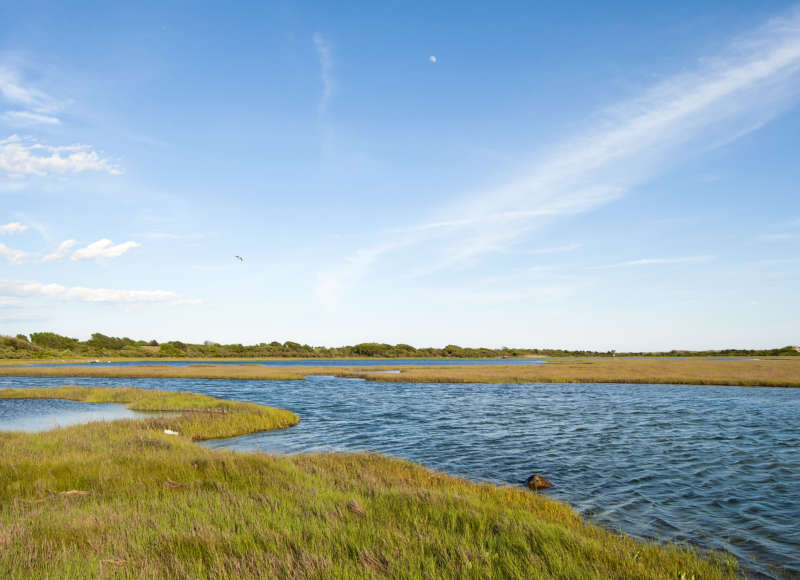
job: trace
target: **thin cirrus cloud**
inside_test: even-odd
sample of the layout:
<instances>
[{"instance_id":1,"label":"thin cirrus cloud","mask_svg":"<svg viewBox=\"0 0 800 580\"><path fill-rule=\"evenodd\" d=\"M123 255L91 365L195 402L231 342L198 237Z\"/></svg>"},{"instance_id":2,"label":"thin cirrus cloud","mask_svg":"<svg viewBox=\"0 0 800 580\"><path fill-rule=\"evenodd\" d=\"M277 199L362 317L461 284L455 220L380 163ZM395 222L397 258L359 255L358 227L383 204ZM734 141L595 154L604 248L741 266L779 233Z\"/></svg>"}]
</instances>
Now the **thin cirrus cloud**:
<instances>
[{"instance_id":1,"label":"thin cirrus cloud","mask_svg":"<svg viewBox=\"0 0 800 580\"><path fill-rule=\"evenodd\" d=\"M581 247L581 244L575 243L571 244L553 247L533 249L529 250L528 253L536 255L545 254L562 253L571 252L576 250Z\"/></svg>"},{"instance_id":2,"label":"thin cirrus cloud","mask_svg":"<svg viewBox=\"0 0 800 580\"><path fill-rule=\"evenodd\" d=\"M9 235L15 234L22 233L28 230L28 226L23 224L20 222L11 222L4 225L0 226L0 234Z\"/></svg>"},{"instance_id":3,"label":"thin cirrus cloud","mask_svg":"<svg viewBox=\"0 0 800 580\"><path fill-rule=\"evenodd\" d=\"M53 97L46 92L30 85L22 80L22 75L17 68L2 64L0 68L0 100L22 110L13 111L19 119L25 119L29 122L43 122L47 124L60 123L60 120L52 116L66 104Z\"/></svg>"},{"instance_id":4,"label":"thin cirrus cloud","mask_svg":"<svg viewBox=\"0 0 800 580\"><path fill-rule=\"evenodd\" d=\"M166 303L172 305L193 305L202 304L202 300L184 297L174 291L156 290L123 290L74 286L69 287L54 283L46 284L38 282L24 281L0 280L0 296L23 298L35 297L74 302L99 303Z\"/></svg>"},{"instance_id":5,"label":"thin cirrus cloud","mask_svg":"<svg viewBox=\"0 0 800 580\"><path fill-rule=\"evenodd\" d=\"M41 113L26 111L15 111L6 111L2 116L3 121L10 124L17 125L34 125L38 124L49 125L61 125L61 120L57 117Z\"/></svg>"},{"instance_id":6,"label":"thin cirrus cloud","mask_svg":"<svg viewBox=\"0 0 800 580\"><path fill-rule=\"evenodd\" d=\"M317 273L317 298L329 310L335 310L343 291L357 283L367 268L386 255L419 247L434 260L428 272L469 263L489 253L506 251L530 232L563 216L586 212L611 203L675 163L726 144L756 130L795 105L800 98L800 9L795 9L734 40L716 57L701 60L693 70L670 77L642 92L639 97L602 111L602 120L578 132L572 138L548 148L552 153L523 170L521 178L439 211L437 217L422 224L398 229L394 236L360 250L338 268Z\"/></svg>"},{"instance_id":7,"label":"thin cirrus cloud","mask_svg":"<svg viewBox=\"0 0 800 580\"><path fill-rule=\"evenodd\" d=\"M705 263L714 260L714 256L706 255L700 256L677 257L669 258L644 258L605 265L592 267L596 269L619 268L634 267L657 265L692 264Z\"/></svg>"},{"instance_id":8,"label":"thin cirrus cloud","mask_svg":"<svg viewBox=\"0 0 800 580\"><path fill-rule=\"evenodd\" d=\"M320 79L322 86L322 94L319 106L320 113L324 113L327 107L328 102L333 94L333 79L332 75L333 59L329 45L323 35L317 33L313 35L313 39L320 65Z\"/></svg>"},{"instance_id":9,"label":"thin cirrus cloud","mask_svg":"<svg viewBox=\"0 0 800 580\"><path fill-rule=\"evenodd\" d=\"M55 251L45 256L42 260L44 262L49 262L62 260L68 258L73 261L93 259L103 259L116 258L121 256L130 250L141 246L139 242L129 241L115 245L111 239L103 238L84 247L73 251L73 247L78 243L74 240L67 240L61 243Z\"/></svg>"},{"instance_id":10,"label":"thin cirrus cloud","mask_svg":"<svg viewBox=\"0 0 800 580\"><path fill-rule=\"evenodd\" d=\"M777 233L773 234L764 234L759 236L758 238L760 241L771 242L777 242L788 241L796 239L800 237L800 235L793 233Z\"/></svg>"},{"instance_id":11,"label":"thin cirrus cloud","mask_svg":"<svg viewBox=\"0 0 800 580\"><path fill-rule=\"evenodd\" d=\"M103 172L115 175L121 174L122 170L108 159L101 156L98 152L88 145L77 144L65 146L54 146L42 144L31 138L24 138L17 135L12 135L4 139L0 139L0 170L13 178L19 178L27 176L45 176L51 174L80 173L87 172Z\"/></svg>"}]
</instances>

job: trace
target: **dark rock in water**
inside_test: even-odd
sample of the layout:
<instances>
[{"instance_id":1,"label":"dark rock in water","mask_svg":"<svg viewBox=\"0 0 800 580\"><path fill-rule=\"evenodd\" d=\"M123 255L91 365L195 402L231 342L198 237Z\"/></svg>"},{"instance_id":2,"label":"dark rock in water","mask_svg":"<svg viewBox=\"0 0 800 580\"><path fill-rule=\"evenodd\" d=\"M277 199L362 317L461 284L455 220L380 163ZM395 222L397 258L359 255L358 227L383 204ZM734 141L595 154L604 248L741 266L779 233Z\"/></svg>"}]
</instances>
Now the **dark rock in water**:
<instances>
[{"instance_id":1,"label":"dark rock in water","mask_svg":"<svg viewBox=\"0 0 800 580\"><path fill-rule=\"evenodd\" d=\"M530 489L536 491L552 487L551 482L542 476L538 474L534 474L526 480L526 486Z\"/></svg>"}]
</instances>

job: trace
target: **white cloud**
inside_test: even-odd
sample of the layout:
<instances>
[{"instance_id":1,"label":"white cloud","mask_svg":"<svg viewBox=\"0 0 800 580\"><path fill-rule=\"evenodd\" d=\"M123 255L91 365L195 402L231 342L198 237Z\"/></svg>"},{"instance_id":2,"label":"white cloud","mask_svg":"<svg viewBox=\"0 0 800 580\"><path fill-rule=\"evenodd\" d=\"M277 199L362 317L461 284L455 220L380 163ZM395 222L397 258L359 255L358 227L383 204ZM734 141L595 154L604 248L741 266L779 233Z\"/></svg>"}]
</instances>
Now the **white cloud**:
<instances>
[{"instance_id":1,"label":"white cloud","mask_svg":"<svg viewBox=\"0 0 800 580\"><path fill-rule=\"evenodd\" d=\"M423 246L429 272L468 262L488 253L502 251L519 242L524 235L559 216L586 212L610 203L679 161L721 146L755 130L796 104L800 95L800 10L796 9L735 40L716 58L702 60L693 71L673 76L643 92L638 98L624 102L604 112L604 119L559 144L546 148L552 152L525 169L520 179L443 209L438 218L396 231L393 238L356 253L370 258L358 260L358 269L349 264L321 274L318 279L327 303L336 302L331 295L332 288L339 292L353 284L367 266L382 256L412 246Z\"/></svg>"},{"instance_id":2,"label":"white cloud","mask_svg":"<svg viewBox=\"0 0 800 580\"><path fill-rule=\"evenodd\" d=\"M68 255L70 249L77 243L76 240L67 240L62 242L54 252L43 257L41 261L46 262L55 261L63 259Z\"/></svg>"},{"instance_id":3,"label":"white cloud","mask_svg":"<svg viewBox=\"0 0 800 580\"><path fill-rule=\"evenodd\" d=\"M554 247L534 249L528 251L529 254L537 254L535 255L544 254L561 253L570 252L576 250L581 247L581 244L574 243L572 244Z\"/></svg>"},{"instance_id":4,"label":"white cloud","mask_svg":"<svg viewBox=\"0 0 800 580\"><path fill-rule=\"evenodd\" d=\"M58 284L46 284L35 282L0 280L0 296L23 297L39 297L66 301L96 303L166 303L174 305L193 304L201 304L203 300L186 298L172 291L156 290L123 290L81 287L77 286L68 287Z\"/></svg>"},{"instance_id":5,"label":"white cloud","mask_svg":"<svg viewBox=\"0 0 800 580\"><path fill-rule=\"evenodd\" d=\"M322 86L322 95L319 107L321 113L327 109L327 104L333 93L333 80L332 75L333 61L330 48L325 38L319 33L314 33L313 40L316 49L320 64L320 78Z\"/></svg>"},{"instance_id":6,"label":"white cloud","mask_svg":"<svg viewBox=\"0 0 800 580\"><path fill-rule=\"evenodd\" d=\"M25 232L29 227L19 222L10 222L10 223L0 226L0 234L15 234Z\"/></svg>"},{"instance_id":7,"label":"white cloud","mask_svg":"<svg viewBox=\"0 0 800 580\"><path fill-rule=\"evenodd\" d=\"M54 116L45 114L28 111L7 111L2 115L2 119L8 123L18 125L34 125L38 124L51 125L60 125L61 123L60 119Z\"/></svg>"},{"instance_id":8,"label":"white cloud","mask_svg":"<svg viewBox=\"0 0 800 580\"><path fill-rule=\"evenodd\" d=\"M16 264L24 262L28 258L30 254L27 252L20 250L8 248L8 247L1 243L0 244L0 257L11 263Z\"/></svg>"},{"instance_id":9,"label":"white cloud","mask_svg":"<svg viewBox=\"0 0 800 580\"><path fill-rule=\"evenodd\" d=\"M71 260L80 260L100 258L117 258L131 249L142 246L139 242L129 241L115 245L111 240L104 238L90 244L84 248L74 251L70 257Z\"/></svg>"},{"instance_id":10,"label":"white cloud","mask_svg":"<svg viewBox=\"0 0 800 580\"><path fill-rule=\"evenodd\" d=\"M105 158L88 145L53 146L41 144L30 138L24 138L12 134L9 138L0 139L0 170L12 177L21 177L29 175L42 176L50 174L78 173L90 171L106 172L113 175L122 174L121 169Z\"/></svg>"},{"instance_id":11,"label":"white cloud","mask_svg":"<svg viewBox=\"0 0 800 580\"><path fill-rule=\"evenodd\" d=\"M702 256L678 257L674 258L646 258L622 262L601 266L595 266L596 269L612 268L633 267L655 265L684 264L689 264L704 263L714 260L713 256L704 255Z\"/></svg>"}]
</instances>

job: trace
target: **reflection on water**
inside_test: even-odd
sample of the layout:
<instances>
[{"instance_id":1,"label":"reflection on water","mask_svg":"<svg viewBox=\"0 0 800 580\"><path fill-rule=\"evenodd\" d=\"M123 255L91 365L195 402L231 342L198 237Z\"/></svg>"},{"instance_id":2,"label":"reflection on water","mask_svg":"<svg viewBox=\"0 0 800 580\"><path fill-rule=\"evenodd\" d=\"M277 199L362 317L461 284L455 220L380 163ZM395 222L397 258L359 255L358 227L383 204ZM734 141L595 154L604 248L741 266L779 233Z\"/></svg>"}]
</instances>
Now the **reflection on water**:
<instances>
[{"instance_id":1,"label":"reflection on water","mask_svg":"<svg viewBox=\"0 0 800 580\"><path fill-rule=\"evenodd\" d=\"M577 384L437 384L385 383L314 376L302 381L251 381L175 379L0 378L0 386L41 386L65 384L122 385L190 391L288 408L301 415L301 423L294 428L208 443L212 447L288 452L331 450L369 450L405 458L457 475L504 484L519 485L533 472L541 473L554 483L549 495L568 502L593 521L641 537L727 550L736 555L750 576L786 578L800 577L800 438L800 389L651 385Z\"/></svg>"},{"instance_id":2,"label":"reflection on water","mask_svg":"<svg viewBox=\"0 0 800 580\"><path fill-rule=\"evenodd\" d=\"M53 428L85 423L93 421L109 421L117 419L141 417L146 415L129 410L122 404L87 403L55 399L0 399L0 431L15 431L36 432L48 430Z\"/></svg>"}]
</instances>

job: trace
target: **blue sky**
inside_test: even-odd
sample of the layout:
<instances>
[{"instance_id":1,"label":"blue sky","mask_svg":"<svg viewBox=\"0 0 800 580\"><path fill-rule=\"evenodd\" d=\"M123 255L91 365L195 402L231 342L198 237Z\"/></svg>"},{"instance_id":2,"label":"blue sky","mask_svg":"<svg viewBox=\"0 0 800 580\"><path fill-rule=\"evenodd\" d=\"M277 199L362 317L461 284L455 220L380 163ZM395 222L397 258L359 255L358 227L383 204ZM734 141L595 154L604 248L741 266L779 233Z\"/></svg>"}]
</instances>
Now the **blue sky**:
<instances>
[{"instance_id":1,"label":"blue sky","mask_svg":"<svg viewBox=\"0 0 800 580\"><path fill-rule=\"evenodd\" d=\"M290 339L319 346L375 341L426 346L517 346L631 350L780 346L800 343L800 5L792 2L728 2L535 6L528 3L279 3L88 3L36 2L0 5L0 334L49 330L83 338L96 331L139 338L255 343Z\"/></svg>"}]
</instances>

